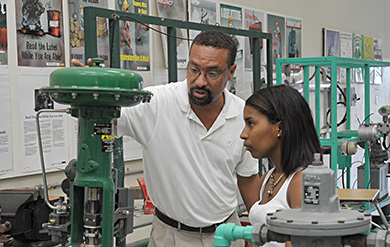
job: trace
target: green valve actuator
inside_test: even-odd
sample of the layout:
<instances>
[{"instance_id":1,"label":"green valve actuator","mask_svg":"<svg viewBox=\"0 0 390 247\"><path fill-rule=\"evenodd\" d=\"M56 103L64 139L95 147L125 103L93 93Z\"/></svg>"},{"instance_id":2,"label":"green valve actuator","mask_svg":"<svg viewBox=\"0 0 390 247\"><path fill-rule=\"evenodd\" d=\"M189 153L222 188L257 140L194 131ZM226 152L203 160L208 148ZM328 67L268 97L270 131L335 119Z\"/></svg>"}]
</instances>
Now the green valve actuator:
<instances>
[{"instance_id":1,"label":"green valve actuator","mask_svg":"<svg viewBox=\"0 0 390 247\"><path fill-rule=\"evenodd\" d=\"M152 93L142 90L143 81L141 76L131 71L94 66L58 69L50 74L50 86L41 88L41 93L48 93L56 103L71 105L70 114L78 119L78 130L77 161L72 165L76 172L72 196L71 241L72 246L92 246L113 247L115 188L112 172L112 153L114 149L113 119L120 117L120 107L129 107L150 100ZM93 59L93 63L97 64L102 63L103 59Z\"/></svg>"}]
</instances>

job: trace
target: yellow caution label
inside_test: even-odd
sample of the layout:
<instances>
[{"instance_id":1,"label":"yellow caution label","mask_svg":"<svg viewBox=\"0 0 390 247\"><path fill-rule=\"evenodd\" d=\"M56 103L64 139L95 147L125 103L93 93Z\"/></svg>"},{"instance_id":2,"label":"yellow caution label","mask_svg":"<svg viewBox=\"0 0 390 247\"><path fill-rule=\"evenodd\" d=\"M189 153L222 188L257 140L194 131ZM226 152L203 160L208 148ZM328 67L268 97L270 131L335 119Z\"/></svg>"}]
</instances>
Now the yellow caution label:
<instances>
[{"instance_id":1,"label":"yellow caution label","mask_svg":"<svg viewBox=\"0 0 390 247\"><path fill-rule=\"evenodd\" d=\"M114 135L103 135L101 136L102 140L114 140L115 139Z\"/></svg>"},{"instance_id":2,"label":"yellow caution label","mask_svg":"<svg viewBox=\"0 0 390 247\"><path fill-rule=\"evenodd\" d=\"M115 143L115 139L114 135L101 135L101 151L104 153L112 153L114 150Z\"/></svg>"}]
</instances>

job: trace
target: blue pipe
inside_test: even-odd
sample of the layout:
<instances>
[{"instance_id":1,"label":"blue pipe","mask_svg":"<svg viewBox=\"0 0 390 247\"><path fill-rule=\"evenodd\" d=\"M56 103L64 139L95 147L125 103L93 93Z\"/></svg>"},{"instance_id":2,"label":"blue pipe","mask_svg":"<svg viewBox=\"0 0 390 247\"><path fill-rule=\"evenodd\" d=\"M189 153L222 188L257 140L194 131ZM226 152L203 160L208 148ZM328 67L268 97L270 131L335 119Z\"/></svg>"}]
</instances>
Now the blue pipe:
<instances>
[{"instance_id":1,"label":"blue pipe","mask_svg":"<svg viewBox=\"0 0 390 247\"><path fill-rule=\"evenodd\" d=\"M225 224L221 224L217 229L214 238L214 243L215 247L227 247L231 246L231 241L234 241L238 239L242 239L249 240L253 243L252 236L252 230L253 226L247 226L243 227L233 223L229 223Z\"/></svg>"}]
</instances>

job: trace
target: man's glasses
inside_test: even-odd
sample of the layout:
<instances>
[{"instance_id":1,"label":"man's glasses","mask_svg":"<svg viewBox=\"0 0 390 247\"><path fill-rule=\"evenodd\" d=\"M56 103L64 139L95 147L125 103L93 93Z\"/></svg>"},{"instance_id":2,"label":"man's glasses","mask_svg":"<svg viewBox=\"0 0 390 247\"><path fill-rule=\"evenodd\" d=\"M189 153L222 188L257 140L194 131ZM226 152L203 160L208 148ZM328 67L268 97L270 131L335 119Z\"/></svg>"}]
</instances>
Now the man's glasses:
<instances>
[{"instance_id":1,"label":"man's glasses","mask_svg":"<svg viewBox=\"0 0 390 247\"><path fill-rule=\"evenodd\" d=\"M208 71L203 73L205 73L205 77L209 80L217 80L220 76L222 74L230 67L228 65L225 69L220 72L214 71ZM202 72L198 68L187 66L187 70L190 75L195 77L199 77L200 76Z\"/></svg>"}]
</instances>

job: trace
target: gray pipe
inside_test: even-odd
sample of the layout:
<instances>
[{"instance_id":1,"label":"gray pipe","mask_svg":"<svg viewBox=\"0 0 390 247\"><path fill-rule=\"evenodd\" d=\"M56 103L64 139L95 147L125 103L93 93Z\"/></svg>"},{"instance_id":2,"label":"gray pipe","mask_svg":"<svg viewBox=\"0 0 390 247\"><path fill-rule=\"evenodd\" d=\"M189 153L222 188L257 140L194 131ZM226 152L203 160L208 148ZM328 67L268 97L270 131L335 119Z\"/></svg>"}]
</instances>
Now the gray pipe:
<instances>
[{"instance_id":1,"label":"gray pipe","mask_svg":"<svg viewBox=\"0 0 390 247\"><path fill-rule=\"evenodd\" d=\"M36 123L38 140L39 156L40 154L41 167L43 179L45 196L44 200L48 207L53 210L61 210L63 206L54 206L50 204L49 199L47 184L47 181L45 169L43 152L41 135L39 119L39 115L44 112L63 112L68 113L70 112L70 108L66 108L68 109L43 109L39 110L36 114Z\"/></svg>"}]
</instances>

